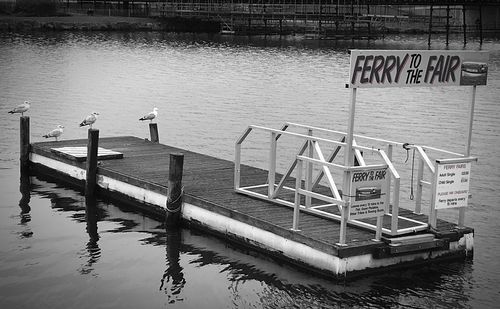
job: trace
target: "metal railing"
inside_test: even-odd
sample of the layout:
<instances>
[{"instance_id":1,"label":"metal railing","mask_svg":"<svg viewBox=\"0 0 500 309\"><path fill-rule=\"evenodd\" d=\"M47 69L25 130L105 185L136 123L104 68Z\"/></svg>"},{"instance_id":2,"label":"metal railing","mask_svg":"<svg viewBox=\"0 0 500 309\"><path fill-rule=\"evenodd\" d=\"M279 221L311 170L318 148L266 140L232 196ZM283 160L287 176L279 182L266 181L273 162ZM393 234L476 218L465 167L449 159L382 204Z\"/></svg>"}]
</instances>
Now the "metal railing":
<instances>
[{"instance_id":1,"label":"metal railing","mask_svg":"<svg viewBox=\"0 0 500 309\"><path fill-rule=\"evenodd\" d=\"M462 154L428 146L410 145L406 145L407 149L414 149L418 155L417 159L419 163L417 174L417 187L415 199L415 213L422 214L422 206L423 190L424 186L429 188L431 190L431 204L428 215L428 223L432 228L436 228L437 224L437 211L432 203L432 199L434 199L435 191L434 192L438 162L439 163L443 164L448 163L460 162L460 163L477 161L477 157L466 156ZM454 157L448 158L435 159L433 163L428 154L430 151L444 155L450 155ZM458 221L458 225L463 227L464 221L464 216L461 214ZM426 181L424 178L426 170L430 174Z\"/></svg>"},{"instance_id":2,"label":"metal railing","mask_svg":"<svg viewBox=\"0 0 500 309\"><path fill-rule=\"evenodd\" d=\"M235 191L240 193L294 208L291 230L299 230L300 221L299 217L300 211L310 213L340 221L341 227L339 238L339 244L345 244L346 236L342 222L368 229L375 231L375 240L380 240L382 234L394 236L428 230L429 226L435 227L437 214L436 209L429 209L429 222L423 222L399 215L401 178L392 161L393 146L405 146L405 149L415 149L419 156L419 166L417 180L417 191L415 203L415 213L421 213L422 197L422 185L434 186L435 165L429 157L426 151L432 151L442 154L458 157L463 161L464 155L428 146L410 145L398 142L354 134L353 151L358 166L349 166L333 162L339 153L346 148L346 133L344 132L287 122L279 129L275 129L252 125L247 128L235 143L235 159L234 182ZM385 213L381 216L377 216L377 223L373 224L373 220L349 219L349 192L343 192L340 188L345 187L345 182L350 180L345 175L360 170L380 169L385 167L389 172L386 178ZM241 160L242 144L253 131L261 131L269 134L269 151L267 163L267 182L245 186L241 186ZM280 179L276 179L278 141L283 136L301 140L301 145ZM363 154L368 152L376 154L378 158L378 162L368 165ZM363 146L367 142L375 142L383 144L385 149ZM316 136L312 133L319 133L340 136L339 140ZM325 156L320 144L335 148L329 155ZM281 193L294 192L293 201L280 197ZM285 184L295 170L295 183L293 187ZM427 181L423 179L425 166L431 174L431 180ZM390 217L390 228L383 227L383 216ZM306 130L305 134L288 131L292 127ZM334 175L338 175L344 174L344 180L340 182L334 180ZM400 220L407 221L411 227L400 227ZM321 193L313 191L320 188ZM317 177L312 177L315 170ZM319 185L323 181L324 185Z\"/></svg>"}]
</instances>

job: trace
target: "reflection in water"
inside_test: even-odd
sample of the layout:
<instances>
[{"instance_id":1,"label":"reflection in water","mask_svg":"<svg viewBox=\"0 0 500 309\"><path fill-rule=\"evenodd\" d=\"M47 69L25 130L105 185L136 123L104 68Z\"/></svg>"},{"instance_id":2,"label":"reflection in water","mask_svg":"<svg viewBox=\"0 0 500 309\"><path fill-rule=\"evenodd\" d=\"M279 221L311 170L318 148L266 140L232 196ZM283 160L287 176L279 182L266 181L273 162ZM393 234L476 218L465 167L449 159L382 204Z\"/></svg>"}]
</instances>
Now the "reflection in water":
<instances>
[{"instance_id":1,"label":"reflection in water","mask_svg":"<svg viewBox=\"0 0 500 309\"><path fill-rule=\"evenodd\" d=\"M31 180L28 174L22 173L20 179L20 187L21 198L19 201L19 206L21 209L21 214L20 212L21 220L21 224L31 221L31 217L30 213L31 209L29 205L31 197Z\"/></svg>"},{"instance_id":2,"label":"reflection in water","mask_svg":"<svg viewBox=\"0 0 500 309\"><path fill-rule=\"evenodd\" d=\"M181 229L167 229L166 234L166 250L167 268L161 280L160 290L164 289L168 299L168 303L173 303L184 300L180 297L182 289L186 283L183 272L183 268L180 266L179 259L181 247Z\"/></svg>"},{"instance_id":3,"label":"reflection in water","mask_svg":"<svg viewBox=\"0 0 500 309\"><path fill-rule=\"evenodd\" d=\"M99 216L98 211L97 202L95 197L85 197L85 208L86 230L89 236L89 240L86 245L86 248L88 259L86 263L82 265L79 271L82 274L88 274L92 272L94 263L98 262L101 255L101 250L98 245L99 236L98 231L97 224Z\"/></svg>"},{"instance_id":4,"label":"reflection in water","mask_svg":"<svg viewBox=\"0 0 500 309\"><path fill-rule=\"evenodd\" d=\"M183 240L182 248L191 258L190 264L195 265L199 271L217 265L223 266L219 273L225 273L231 295L232 307L251 307L252 303L264 308L323 308L327 307L356 308L430 308L434 306L442 308L467 308L470 297L468 283L462 279L469 277L472 271L470 264L461 262L444 262L415 268L389 271L342 282L318 277L287 264L282 264L266 256L239 246L234 246L206 236L193 236L194 231L185 231L186 235ZM259 282L261 287L255 291L255 299L248 299L248 289L255 282ZM431 298L438 289L443 297L438 299Z\"/></svg>"},{"instance_id":5,"label":"reflection in water","mask_svg":"<svg viewBox=\"0 0 500 309\"><path fill-rule=\"evenodd\" d=\"M455 263L442 263L413 269L389 271L383 274L369 276L346 282L339 282L321 278L295 268L285 263L278 263L270 257L241 246L228 243L215 237L205 235L195 230L165 231L159 222L150 222L148 226L144 226L144 216L122 211L120 206L111 203L105 208L94 200L85 200L85 213L83 209L81 196L59 187L51 187L50 190L39 188L34 189L34 193L42 193L52 200L53 208L58 211L68 211L76 222L86 223L86 229L89 239L78 254L84 261L78 270L80 274L97 276L95 264L101 260L101 248L112 243L103 243L98 232L97 222L119 222L122 228L106 230L121 235L127 233L140 232L140 244L159 248L165 246L166 262L160 266L166 268L161 279L159 288L162 299L166 297L166 303L178 305L187 308L194 307L192 301L198 297L197 292L192 290L192 286L187 284L186 278L197 278L193 271L203 274L209 284L214 284L213 289L228 297L215 300L207 300L207 307L258 308L406 308L468 308L472 297L469 279L472 273L471 264ZM135 265L136 254L132 260L127 260L127 255L116 252L109 252L110 256L121 263ZM188 267L181 267L181 252L189 256L185 263ZM109 286L109 292L118 295L122 292ZM434 298L437 290L442 297ZM155 283L153 287L156 291L158 287ZM145 291L136 286L137 291ZM144 239L144 233L149 234Z\"/></svg>"},{"instance_id":6,"label":"reflection in water","mask_svg":"<svg viewBox=\"0 0 500 309\"><path fill-rule=\"evenodd\" d=\"M20 187L21 198L19 201L19 207L21 208L20 217L20 225L25 226L25 230L20 233L21 238L29 238L33 236L33 232L30 227L27 223L31 221L31 216L30 214L31 208L29 205L31 197L31 180L28 173L21 173L20 182Z\"/></svg>"}]
</instances>

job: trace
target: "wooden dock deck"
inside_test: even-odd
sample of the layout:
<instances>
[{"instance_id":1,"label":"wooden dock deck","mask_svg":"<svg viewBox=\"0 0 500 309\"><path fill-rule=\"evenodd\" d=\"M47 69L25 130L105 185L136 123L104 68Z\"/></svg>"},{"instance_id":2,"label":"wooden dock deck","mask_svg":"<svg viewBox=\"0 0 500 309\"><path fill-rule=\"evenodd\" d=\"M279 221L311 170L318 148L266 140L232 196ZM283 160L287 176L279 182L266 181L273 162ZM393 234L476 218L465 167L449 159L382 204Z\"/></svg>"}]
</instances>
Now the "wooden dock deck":
<instances>
[{"instance_id":1,"label":"wooden dock deck","mask_svg":"<svg viewBox=\"0 0 500 309\"><path fill-rule=\"evenodd\" d=\"M183 188L183 219L187 223L210 231L255 249L259 249L280 258L334 277L344 277L348 274L358 274L388 266L408 265L428 260L463 257L471 254L472 248L465 239L472 236L473 230L469 228L459 228L454 224L439 219L436 231L426 231L426 235L432 232L434 237L423 242L396 245L390 241L373 241L375 232L348 225L346 245L338 245L340 222L306 213L300 213L300 231L292 231L293 209L263 200L236 193L234 189L234 162L129 136L99 139L99 147L122 153L124 158L99 160L97 180L100 194L129 202L135 206L159 217L164 217L169 168L169 153L184 153ZM86 147L87 139L31 143L30 159L31 169L36 173L47 174L83 188L85 180L85 162L61 154L53 149L64 147ZM241 172L245 174L245 182L266 182L267 171L242 164ZM426 222L428 217L400 208L400 214ZM127 186L120 190L111 181L116 181ZM239 224L243 224L241 228L234 228ZM295 243L298 248L290 249ZM323 259L319 264L316 259ZM311 254L310 261L306 260Z\"/></svg>"}]
</instances>

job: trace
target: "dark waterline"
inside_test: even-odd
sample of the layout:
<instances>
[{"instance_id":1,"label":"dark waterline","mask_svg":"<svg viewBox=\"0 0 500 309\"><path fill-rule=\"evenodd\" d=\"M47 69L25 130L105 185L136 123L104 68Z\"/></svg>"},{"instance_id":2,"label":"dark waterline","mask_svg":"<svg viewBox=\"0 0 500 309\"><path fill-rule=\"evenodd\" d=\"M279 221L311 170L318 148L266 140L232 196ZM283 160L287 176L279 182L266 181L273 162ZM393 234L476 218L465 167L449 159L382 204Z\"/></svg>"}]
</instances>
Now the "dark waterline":
<instances>
[{"instance_id":1,"label":"dark waterline","mask_svg":"<svg viewBox=\"0 0 500 309\"><path fill-rule=\"evenodd\" d=\"M13 103L28 97L42 106L31 110L32 140L37 142L47 129L60 122L76 121L90 109L98 108L105 113L99 128L105 135L146 135L132 119L155 103L160 105L160 137L162 142L231 159L234 140L247 124L263 124L275 127L287 120L344 129L347 95L340 90L347 73L349 42L305 42L294 39L234 38L146 33L122 34L86 33L0 36L0 84L4 90L0 93L1 140L0 173L2 200L0 206L0 307L5 308L90 308L101 307L124 308L151 307L214 308L492 308L499 300L498 236L495 221L500 218L496 205L500 180L499 164L491 159L499 150L498 139L500 135L499 110L495 100L500 94L500 43L492 40L482 47L492 50L489 87L479 91L472 151L481 159L475 169L473 208L468 211L466 223L476 229L476 247L474 261L458 261L389 272L345 282L332 282L197 231L187 230L166 234L161 223L108 201L97 199L98 213L85 215L85 198L77 191L36 177L20 179L18 169L18 118L5 114ZM422 131L431 135L437 145L451 139L460 140L456 148L461 150L462 136L461 110L467 105L459 101L467 92L434 91L422 90L412 94L445 107L410 106L390 116L406 125L388 129L369 122L373 118L386 125L393 125L382 108L373 105L370 95L360 96L360 110L365 109L357 128L362 133L396 139ZM402 37L391 40L361 44L360 48L393 49L397 48L424 49L420 37ZM400 103L403 92L389 94L377 92L376 102ZM82 138L83 131L68 125L64 138ZM301 107L305 101L311 110L324 111L321 115ZM341 114L335 120L325 115L335 111ZM105 121L118 114L122 122ZM332 99L332 88L339 93L340 99ZM443 127L445 112L452 120ZM282 111L285 106L294 106L293 110ZM453 42L452 47L459 49L460 42ZM255 164L262 164L257 154ZM436 133L444 129L445 136ZM215 65L210 62L226 60ZM467 49L478 48L472 44Z\"/></svg>"}]
</instances>

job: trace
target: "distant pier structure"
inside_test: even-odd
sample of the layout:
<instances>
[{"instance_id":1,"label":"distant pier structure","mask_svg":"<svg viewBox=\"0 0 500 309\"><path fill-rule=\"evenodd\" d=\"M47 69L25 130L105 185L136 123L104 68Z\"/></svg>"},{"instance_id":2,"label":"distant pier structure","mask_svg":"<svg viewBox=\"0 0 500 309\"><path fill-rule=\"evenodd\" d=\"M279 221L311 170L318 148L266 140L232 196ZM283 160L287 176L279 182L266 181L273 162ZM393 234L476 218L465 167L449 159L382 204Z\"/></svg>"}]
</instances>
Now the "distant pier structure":
<instances>
[{"instance_id":1,"label":"distant pier structure","mask_svg":"<svg viewBox=\"0 0 500 309\"><path fill-rule=\"evenodd\" d=\"M305 34L308 38L329 39L337 39L341 38L356 39L370 38L392 32L429 33L429 45L433 34L445 32L447 44L450 34L462 33L465 44L470 36L482 38L485 33L497 33L500 29L500 5L498 0L153 0L151 1L61 1L61 5L69 12L74 11L90 12L97 15L117 15L174 18L208 21L218 24L221 33L252 34Z\"/></svg>"}]
</instances>

